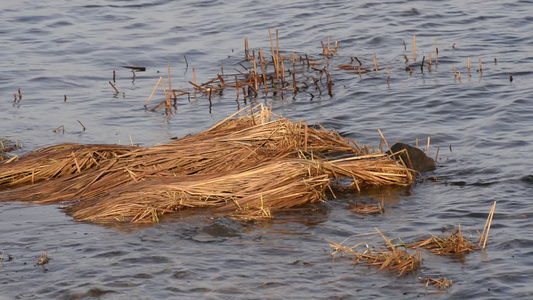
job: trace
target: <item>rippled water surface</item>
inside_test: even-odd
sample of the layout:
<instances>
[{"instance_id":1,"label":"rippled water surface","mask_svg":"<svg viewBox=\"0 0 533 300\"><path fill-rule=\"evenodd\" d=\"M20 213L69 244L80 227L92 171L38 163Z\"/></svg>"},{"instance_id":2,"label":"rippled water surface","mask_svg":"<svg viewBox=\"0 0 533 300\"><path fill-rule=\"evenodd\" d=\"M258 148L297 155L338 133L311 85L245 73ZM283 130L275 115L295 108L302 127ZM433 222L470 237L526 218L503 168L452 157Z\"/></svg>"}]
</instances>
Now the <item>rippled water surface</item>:
<instances>
[{"instance_id":1,"label":"rippled water surface","mask_svg":"<svg viewBox=\"0 0 533 300\"><path fill-rule=\"evenodd\" d=\"M281 214L270 222L245 226L226 219L213 220L201 213L168 217L155 227L111 227L75 222L56 206L30 206L14 202L0 202L0 247L4 258L0 265L1 299L117 299L178 298L182 299L333 298L415 298L431 292L417 277L448 277L454 284L442 294L426 296L433 298L463 298L526 299L533 297L532 171L533 69L533 4L529 1L321 1L317 3L298 1L53 1L3 1L0 5L0 117L1 138L17 140L24 148L14 153L20 155L41 146L69 142L138 144L148 146L202 131L251 102L271 104L275 112L295 121L301 119L335 129L360 143L378 146L380 129L390 141L399 140L413 144L431 137L431 156L439 146L438 167L432 174L448 185L425 181L406 189L340 194L338 198L307 210ZM334 82L333 97L313 90L285 97L260 96L246 102L232 91L212 97L211 105L205 94L194 98L178 97L177 110L168 118L162 110L146 111L143 106L160 76L165 76L170 61L173 88L191 91L192 67L199 82L208 81L224 67L227 73L238 67L233 63L244 57L244 37L248 38L251 49L271 50L268 30L279 30L279 49L321 58L322 42L338 40L338 54L330 59L329 69ZM416 236L450 230L460 224L464 234L476 240L494 200L498 202L486 251L469 253L462 261L454 257L437 257L424 252L422 266L416 273L402 277L362 265L354 266L340 255L332 259L328 240L339 243L353 235L374 232L375 226L391 237L412 241ZM386 210L383 215L361 217L350 210L351 202L383 198ZM336 68L356 56L370 69L376 54L380 71L361 75ZM352 237L348 243L384 244L379 236ZM46 250L51 259L45 268L33 265ZM122 66L145 66L147 71L134 73ZM115 69L118 94L109 85ZM151 101L153 105L164 99L160 89ZM426 68L430 51L434 57L431 71ZM416 39L417 61L413 61L413 35ZM424 73L419 69L423 55L427 57ZM434 55L435 40L439 49L437 66ZM22 100L13 101L20 88ZM454 77L454 65L462 78ZM64 125L65 132L52 130ZM391 75L387 84L387 66Z\"/></svg>"}]
</instances>

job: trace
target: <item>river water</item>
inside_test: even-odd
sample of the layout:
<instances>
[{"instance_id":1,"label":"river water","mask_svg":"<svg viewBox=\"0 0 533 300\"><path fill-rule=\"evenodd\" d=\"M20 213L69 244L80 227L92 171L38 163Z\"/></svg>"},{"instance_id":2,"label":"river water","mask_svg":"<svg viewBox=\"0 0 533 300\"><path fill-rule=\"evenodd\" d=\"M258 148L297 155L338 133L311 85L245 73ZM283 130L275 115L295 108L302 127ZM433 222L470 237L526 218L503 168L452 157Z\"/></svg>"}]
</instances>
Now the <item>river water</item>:
<instances>
[{"instance_id":1,"label":"river water","mask_svg":"<svg viewBox=\"0 0 533 300\"><path fill-rule=\"evenodd\" d=\"M272 105L273 111L290 119L317 122L363 144L379 145L379 128L390 142L398 140L412 144L419 138L423 149L429 136L431 157L439 147L438 169L423 176L437 176L439 183L427 180L409 188L338 194L336 199L309 209L279 214L273 221L245 226L226 219L213 220L205 213L185 213L163 219L160 224L141 228L130 226L111 227L74 221L55 205L34 206L13 202L0 202L0 250L4 252L0 268L0 299L162 299L356 299L429 297L437 299L529 299L533 297L532 168L533 72L533 6L531 1L300 1L182 1L157 0L107 1L7 1L0 3L0 119L1 137L17 141L23 148L13 153L20 155L41 146L68 142L138 144L145 147L202 131L251 102ZM175 113L166 117L163 110L147 111L143 106L160 76L165 76L170 61L173 88L192 91L193 67L198 82L206 82L218 73L239 67L230 62L244 57L244 37L248 38L250 48L270 52L269 28L274 36L278 29L280 49L320 58L321 42L338 41L338 54L331 58L329 70L333 80L333 96L310 89L293 97L265 96L237 101L234 91L211 97L211 104L206 95L179 96ZM410 241L428 234L441 235L441 229L451 230L460 224L464 235L476 241L494 201L498 201L486 251L472 252L461 259L422 253L422 266L414 274L402 276L362 265L353 265L349 259L332 255L328 240L339 243L348 238L347 245L361 242L376 246L385 244L378 235L355 236L380 230L388 236ZM349 209L355 201L376 201L385 198L385 214L362 217ZM337 68L355 56L371 69L375 54L380 70L361 75ZM419 282L418 277L446 277L454 282L444 293L427 295L438 290ZM51 260L43 267L34 264L46 250ZM149 106L162 102L162 91L158 90ZM143 66L147 71L134 73L123 66ZM109 85L115 70L118 95ZM433 69L426 69L430 52L433 56ZM419 66L425 55L426 67L422 73ZM435 41L440 52L435 66ZM413 51L413 36L416 36L416 62ZM454 77L454 65L462 78ZM387 84L387 66L391 75Z\"/></svg>"}]
</instances>

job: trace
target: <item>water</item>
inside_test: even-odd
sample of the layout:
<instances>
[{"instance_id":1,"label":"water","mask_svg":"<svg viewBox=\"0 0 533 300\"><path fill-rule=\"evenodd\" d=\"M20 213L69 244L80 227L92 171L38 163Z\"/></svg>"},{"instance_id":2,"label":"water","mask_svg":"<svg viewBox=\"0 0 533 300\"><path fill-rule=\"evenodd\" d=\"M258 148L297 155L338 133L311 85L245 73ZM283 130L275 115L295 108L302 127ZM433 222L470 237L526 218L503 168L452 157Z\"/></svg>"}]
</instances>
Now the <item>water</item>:
<instances>
[{"instance_id":1,"label":"water","mask_svg":"<svg viewBox=\"0 0 533 300\"><path fill-rule=\"evenodd\" d=\"M330 60L334 96L301 93L293 98L258 97L255 101L272 104L274 111L290 119L318 122L364 144L378 145L380 129L390 141L399 140L413 144L416 138L431 138L431 155L440 147L437 171L430 173L448 185L425 181L410 188L359 194L339 194L337 199L304 211L280 214L274 221L245 227L225 219L213 221L203 213L174 216L157 225L143 228L102 226L75 222L54 206L29 206L19 203L0 203L0 244L6 258L0 265L1 299L51 298L68 299L179 298L183 299L266 298L413 298L427 294L418 277L445 276L454 282L445 294L431 295L435 298L532 298L533 252L531 192L533 188L530 153L533 149L533 138L531 134L533 49L533 8L530 1L391 1L387 2L337 1L322 3L271 1L51 1L5 1L0 4L0 52L2 56L0 82L1 138L15 139L25 147L16 154L21 154L41 146L67 142L139 144L145 146L168 142L170 138L202 131L245 105L230 92L213 98L211 108L206 96L190 99L179 97L177 111L168 119L161 110L149 112L143 106L160 76L166 76L167 62L171 63L173 88L189 90L194 66L198 82L205 82L220 70L222 62L243 56L244 37L248 37L251 48L269 51L268 29L279 30L280 49L317 55L323 51L319 41L338 40L340 54ZM338 243L353 235L372 232L376 226L390 237L410 239L427 233L440 234L442 227L449 230L461 224L464 234L476 238L494 201L498 201L486 252L469 253L462 261L452 257L437 257L424 252L422 266L415 274L401 277L361 265L355 266L338 255L333 261L327 238ZM349 209L351 202L371 198L379 200L384 193L386 214L362 218ZM335 68L356 56L370 67L375 53L381 70L362 76ZM420 73L420 59L434 50L436 37L439 50L439 65ZM349 242L383 243L378 236L352 237ZM52 260L43 268L33 264L47 249ZM146 72L133 73L123 65L147 67ZM417 62L413 62L413 35L417 37ZM118 94L109 86L115 69ZM405 54L414 70L412 75L405 71ZM19 87L24 98L18 103L12 102ZM164 99L159 90L150 106ZM461 80L454 78L453 67L462 73ZM63 124L65 133L52 131ZM468 57L471 61L470 75L466 67ZM390 71L389 88L385 67ZM478 72L481 57L483 73Z\"/></svg>"}]
</instances>

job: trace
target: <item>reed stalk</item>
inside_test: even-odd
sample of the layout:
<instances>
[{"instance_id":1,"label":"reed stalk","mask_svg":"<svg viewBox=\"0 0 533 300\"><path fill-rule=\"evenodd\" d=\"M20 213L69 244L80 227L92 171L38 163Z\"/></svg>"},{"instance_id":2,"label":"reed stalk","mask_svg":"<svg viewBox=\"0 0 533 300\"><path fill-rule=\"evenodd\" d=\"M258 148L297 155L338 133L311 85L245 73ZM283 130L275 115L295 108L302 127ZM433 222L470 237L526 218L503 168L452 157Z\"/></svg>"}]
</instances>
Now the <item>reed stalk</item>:
<instances>
[{"instance_id":1,"label":"reed stalk","mask_svg":"<svg viewBox=\"0 0 533 300\"><path fill-rule=\"evenodd\" d=\"M479 247L484 250L485 249L488 238L489 233L493 217L495 210L496 205L496 201L494 201L493 205L490 211L481 235L480 236L480 240L478 246ZM482 247L480 246L483 245Z\"/></svg>"},{"instance_id":2,"label":"reed stalk","mask_svg":"<svg viewBox=\"0 0 533 300\"><path fill-rule=\"evenodd\" d=\"M163 77L160 77L153 89L151 94L144 105L145 108L147 108L147 106L154 94L159 84L163 81Z\"/></svg>"},{"instance_id":3,"label":"reed stalk","mask_svg":"<svg viewBox=\"0 0 533 300\"><path fill-rule=\"evenodd\" d=\"M416 36L413 36L413 60L416 61Z\"/></svg>"},{"instance_id":4,"label":"reed stalk","mask_svg":"<svg viewBox=\"0 0 533 300\"><path fill-rule=\"evenodd\" d=\"M435 64L438 65L438 49L437 42L437 38L435 38Z\"/></svg>"},{"instance_id":5,"label":"reed stalk","mask_svg":"<svg viewBox=\"0 0 533 300\"><path fill-rule=\"evenodd\" d=\"M119 93L119 91L111 81L109 81L109 83L113 89L114 89L117 94ZM19 100L20 99L23 97L19 96ZM20 91L19 89L19 93L20 95Z\"/></svg>"}]
</instances>

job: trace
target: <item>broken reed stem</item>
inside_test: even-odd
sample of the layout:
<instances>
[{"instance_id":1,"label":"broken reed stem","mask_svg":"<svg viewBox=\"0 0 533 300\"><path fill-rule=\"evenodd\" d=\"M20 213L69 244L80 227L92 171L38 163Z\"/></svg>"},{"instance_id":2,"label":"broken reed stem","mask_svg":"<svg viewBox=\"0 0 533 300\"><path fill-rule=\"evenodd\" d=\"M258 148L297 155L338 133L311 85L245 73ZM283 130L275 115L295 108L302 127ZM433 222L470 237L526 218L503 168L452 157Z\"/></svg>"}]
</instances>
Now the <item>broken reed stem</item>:
<instances>
[{"instance_id":1,"label":"broken reed stem","mask_svg":"<svg viewBox=\"0 0 533 300\"><path fill-rule=\"evenodd\" d=\"M469 72L470 70L470 59L468 56L467 61L467 68Z\"/></svg>"},{"instance_id":2,"label":"broken reed stem","mask_svg":"<svg viewBox=\"0 0 533 300\"><path fill-rule=\"evenodd\" d=\"M258 90L258 83L257 76L258 78L257 68L257 64L256 60L255 51L253 51L253 56L252 56L254 68L254 80L256 93Z\"/></svg>"},{"instance_id":3,"label":"broken reed stem","mask_svg":"<svg viewBox=\"0 0 533 300\"><path fill-rule=\"evenodd\" d=\"M192 68L193 72L193 82L195 87L198 86L196 84L196 78L195 69L194 67ZM196 91L197 93L196 89L197 91L196 87L194 90L194 96L196 99Z\"/></svg>"},{"instance_id":4,"label":"broken reed stem","mask_svg":"<svg viewBox=\"0 0 533 300\"><path fill-rule=\"evenodd\" d=\"M160 77L155 86L154 87L154 88L151 94L148 99L144 105L145 109L146 108L149 102L153 96L158 86L163 79L163 77Z\"/></svg>"},{"instance_id":5,"label":"broken reed stem","mask_svg":"<svg viewBox=\"0 0 533 300\"><path fill-rule=\"evenodd\" d=\"M169 91L172 91L171 82L170 66L170 62L168 62L168 77ZM170 106L170 103L167 104Z\"/></svg>"},{"instance_id":6,"label":"broken reed stem","mask_svg":"<svg viewBox=\"0 0 533 300\"><path fill-rule=\"evenodd\" d=\"M430 144L430 137L428 137L427 140L427 156L429 156Z\"/></svg>"},{"instance_id":7,"label":"broken reed stem","mask_svg":"<svg viewBox=\"0 0 533 300\"><path fill-rule=\"evenodd\" d=\"M431 52L429 53L428 54L429 58L428 59L428 69L431 70L432 60L432 56Z\"/></svg>"},{"instance_id":8,"label":"broken reed stem","mask_svg":"<svg viewBox=\"0 0 533 300\"><path fill-rule=\"evenodd\" d=\"M84 132L86 129L86 128L83 123L79 120L76 121L82 126Z\"/></svg>"},{"instance_id":9,"label":"broken reed stem","mask_svg":"<svg viewBox=\"0 0 533 300\"><path fill-rule=\"evenodd\" d=\"M482 61L480 57L479 59L479 67L480 75L482 72Z\"/></svg>"},{"instance_id":10,"label":"broken reed stem","mask_svg":"<svg viewBox=\"0 0 533 300\"><path fill-rule=\"evenodd\" d=\"M61 129L63 134L65 133L65 129L64 125L62 125L53 130L54 133L56 133Z\"/></svg>"},{"instance_id":11,"label":"broken reed stem","mask_svg":"<svg viewBox=\"0 0 533 300\"><path fill-rule=\"evenodd\" d=\"M280 58L281 62L281 78L282 82L285 82L285 71L284 62L284 58L283 56L278 54Z\"/></svg>"},{"instance_id":12,"label":"broken reed stem","mask_svg":"<svg viewBox=\"0 0 533 300\"><path fill-rule=\"evenodd\" d=\"M279 32L277 28L276 31L276 54L279 55Z\"/></svg>"},{"instance_id":13,"label":"broken reed stem","mask_svg":"<svg viewBox=\"0 0 533 300\"><path fill-rule=\"evenodd\" d=\"M271 51L273 60L273 64L275 69L277 81L279 82L279 67L277 61L277 57L275 53L274 48L273 41L270 29L267 31L269 32L269 36L271 45Z\"/></svg>"},{"instance_id":14,"label":"broken reed stem","mask_svg":"<svg viewBox=\"0 0 533 300\"><path fill-rule=\"evenodd\" d=\"M165 89L164 80L161 81L162 85L162 86L164 93L166 101L166 108L169 109L170 109L171 105L170 99L170 95L168 93L167 95L167 90Z\"/></svg>"},{"instance_id":15,"label":"broken reed stem","mask_svg":"<svg viewBox=\"0 0 533 300\"><path fill-rule=\"evenodd\" d=\"M279 49L279 38L278 29L276 29L276 60L278 72L280 67L279 62L280 58ZM284 77L281 79L284 80ZM278 79L279 81L279 77L278 75Z\"/></svg>"},{"instance_id":16,"label":"broken reed stem","mask_svg":"<svg viewBox=\"0 0 533 300\"><path fill-rule=\"evenodd\" d=\"M262 58L263 56L261 50L258 50L258 53L260 66L262 73L263 82L265 89L265 94L268 94L268 86L266 78L265 69L263 66L263 62Z\"/></svg>"},{"instance_id":17,"label":"broken reed stem","mask_svg":"<svg viewBox=\"0 0 533 300\"><path fill-rule=\"evenodd\" d=\"M296 83L295 74L296 73L292 72L293 86L294 90L294 94L296 95L298 90L297 87Z\"/></svg>"},{"instance_id":18,"label":"broken reed stem","mask_svg":"<svg viewBox=\"0 0 533 300\"><path fill-rule=\"evenodd\" d=\"M454 72L454 77L456 78L457 77L457 73L455 65L453 68Z\"/></svg>"},{"instance_id":19,"label":"broken reed stem","mask_svg":"<svg viewBox=\"0 0 533 300\"><path fill-rule=\"evenodd\" d=\"M423 59L421 65L421 72L423 73L424 64L425 62L425 56L423 56Z\"/></svg>"},{"instance_id":20,"label":"broken reed stem","mask_svg":"<svg viewBox=\"0 0 533 300\"><path fill-rule=\"evenodd\" d=\"M437 42L437 38L435 38L435 64L438 65L438 51Z\"/></svg>"},{"instance_id":21,"label":"broken reed stem","mask_svg":"<svg viewBox=\"0 0 533 300\"><path fill-rule=\"evenodd\" d=\"M110 81L109 82L109 83L118 95L119 92L117 88L116 88L114 84ZM20 91L19 89L19 93L20 95Z\"/></svg>"},{"instance_id":22,"label":"broken reed stem","mask_svg":"<svg viewBox=\"0 0 533 300\"><path fill-rule=\"evenodd\" d=\"M395 247L390 240L386 238L386 236L376 227L374 227L375 229L381 236L386 242L388 246L389 246L391 250L395 251L396 249Z\"/></svg>"},{"instance_id":23,"label":"broken reed stem","mask_svg":"<svg viewBox=\"0 0 533 300\"><path fill-rule=\"evenodd\" d=\"M376 54L374 54L374 59L373 57L374 60L375 70L377 73L378 69L378 66Z\"/></svg>"},{"instance_id":24,"label":"broken reed stem","mask_svg":"<svg viewBox=\"0 0 533 300\"><path fill-rule=\"evenodd\" d=\"M293 51L292 61L293 63L293 72L295 69L296 57L296 53Z\"/></svg>"},{"instance_id":25,"label":"broken reed stem","mask_svg":"<svg viewBox=\"0 0 533 300\"><path fill-rule=\"evenodd\" d=\"M245 37L244 42L245 52L246 60L250 61L249 49L248 45L248 41L247 37Z\"/></svg>"},{"instance_id":26,"label":"broken reed stem","mask_svg":"<svg viewBox=\"0 0 533 300\"><path fill-rule=\"evenodd\" d=\"M493 205L487 219L482 233L480 239L478 246L480 248L482 243L483 245L481 249L485 250L486 244L488 237L495 209L496 203L496 201L494 201Z\"/></svg>"},{"instance_id":27,"label":"broken reed stem","mask_svg":"<svg viewBox=\"0 0 533 300\"><path fill-rule=\"evenodd\" d=\"M392 155L392 151L390 147L390 146L382 133L380 129L378 129L378 131L380 135L381 136L383 141L384 141L388 148Z\"/></svg>"},{"instance_id":28,"label":"broken reed stem","mask_svg":"<svg viewBox=\"0 0 533 300\"><path fill-rule=\"evenodd\" d=\"M416 61L416 36L413 36L413 60Z\"/></svg>"},{"instance_id":29,"label":"broken reed stem","mask_svg":"<svg viewBox=\"0 0 533 300\"><path fill-rule=\"evenodd\" d=\"M239 84L238 77L239 76L235 75L236 89L237 101L239 98Z\"/></svg>"},{"instance_id":30,"label":"broken reed stem","mask_svg":"<svg viewBox=\"0 0 533 300\"><path fill-rule=\"evenodd\" d=\"M439 160L438 159L438 158L440 147L438 147L436 153L435 161Z\"/></svg>"}]
</instances>

